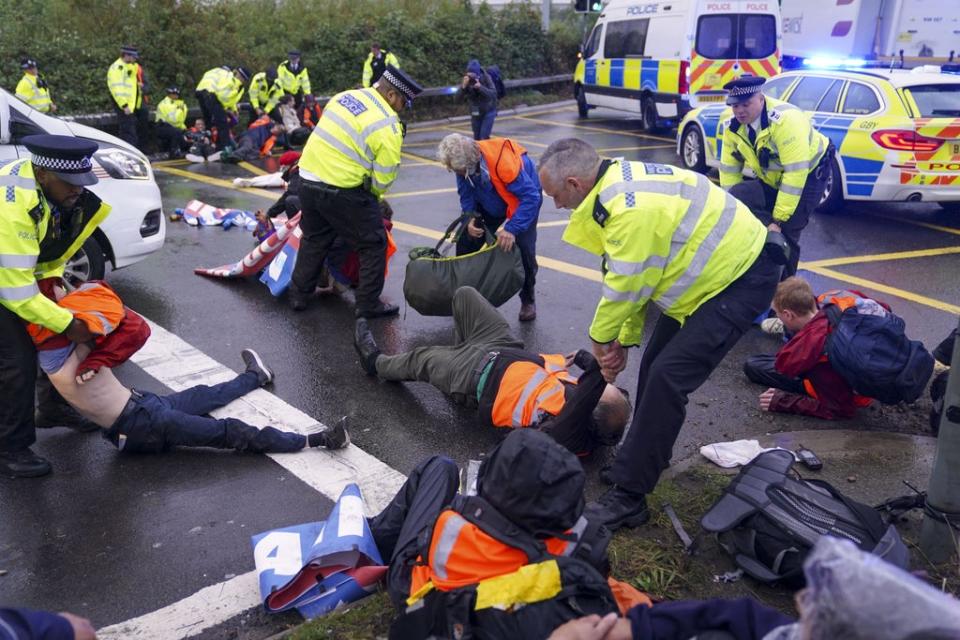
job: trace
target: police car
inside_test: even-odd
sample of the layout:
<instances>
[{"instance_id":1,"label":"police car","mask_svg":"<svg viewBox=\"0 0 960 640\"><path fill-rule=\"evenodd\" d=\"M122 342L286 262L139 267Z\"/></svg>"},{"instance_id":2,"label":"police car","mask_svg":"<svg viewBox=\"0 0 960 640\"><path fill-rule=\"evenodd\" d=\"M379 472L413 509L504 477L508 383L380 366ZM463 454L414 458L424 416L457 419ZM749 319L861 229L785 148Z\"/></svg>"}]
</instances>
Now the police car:
<instances>
[{"instance_id":1,"label":"police car","mask_svg":"<svg viewBox=\"0 0 960 640\"><path fill-rule=\"evenodd\" d=\"M904 201L936 201L947 211L960 213L960 75L941 73L935 66L909 70L802 70L787 72L768 80L762 89L765 95L787 101L810 114L815 127L834 142L837 152L820 209L827 212L839 210L845 200ZM703 172L719 165L725 105L719 104L702 107L689 112L678 127L677 150L683 167Z\"/></svg>"},{"instance_id":2,"label":"police car","mask_svg":"<svg viewBox=\"0 0 960 640\"><path fill-rule=\"evenodd\" d=\"M40 113L0 88L0 165L30 155L20 141L24 136L43 133L86 138L98 143L99 149L94 156L94 171L100 181L89 189L112 207L111 213L66 265L64 277L73 284L103 277L108 261L114 270L138 262L163 247L165 236L165 226L159 189L148 161L142 153L124 141L94 128Z\"/></svg>"}]
</instances>

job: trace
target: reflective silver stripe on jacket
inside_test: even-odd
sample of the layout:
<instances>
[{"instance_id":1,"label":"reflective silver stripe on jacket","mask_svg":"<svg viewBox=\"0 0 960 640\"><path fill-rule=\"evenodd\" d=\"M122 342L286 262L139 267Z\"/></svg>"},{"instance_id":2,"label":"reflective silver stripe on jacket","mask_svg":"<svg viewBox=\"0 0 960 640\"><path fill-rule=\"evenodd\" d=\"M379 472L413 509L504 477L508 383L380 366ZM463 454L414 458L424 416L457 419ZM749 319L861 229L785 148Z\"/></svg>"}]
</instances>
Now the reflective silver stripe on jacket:
<instances>
[{"instance_id":1,"label":"reflective silver stripe on jacket","mask_svg":"<svg viewBox=\"0 0 960 640\"><path fill-rule=\"evenodd\" d=\"M0 254L0 268L10 268L31 269L36 265L37 259L37 255L5 254Z\"/></svg>"},{"instance_id":2,"label":"reflective silver stripe on jacket","mask_svg":"<svg viewBox=\"0 0 960 640\"><path fill-rule=\"evenodd\" d=\"M802 194L804 188L795 187L787 184L781 183L779 187L779 191L786 193L790 195L796 195L798 196Z\"/></svg>"},{"instance_id":3,"label":"reflective silver stripe on jacket","mask_svg":"<svg viewBox=\"0 0 960 640\"><path fill-rule=\"evenodd\" d=\"M369 170L372 169L372 163L368 159L363 157L354 149L349 147L344 143L329 132L324 130L318 126L313 129L313 135L316 135L329 145L336 149L355 162L359 165ZM325 112L323 117L327 118L331 115Z\"/></svg>"},{"instance_id":4,"label":"reflective silver stripe on jacket","mask_svg":"<svg viewBox=\"0 0 960 640\"><path fill-rule=\"evenodd\" d=\"M637 262L617 260L605 255L607 270L616 275L627 277L640 274L645 270L653 268L664 269L667 263L667 258L664 256L650 256L645 261Z\"/></svg>"},{"instance_id":5,"label":"reflective silver stripe on jacket","mask_svg":"<svg viewBox=\"0 0 960 640\"><path fill-rule=\"evenodd\" d=\"M28 299L40 293L36 281L30 284L17 287L0 287L0 298L9 301L19 301Z\"/></svg>"},{"instance_id":6,"label":"reflective silver stripe on jacket","mask_svg":"<svg viewBox=\"0 0 960 640\"><path fill-rule=\"evenodd\" d=\"M519 427L524 426L522 418L523 410L530 397L541 383L546 379L548 374L543 370L538 370L527 382L515 407L511 418L513 427Z\"/></svg>"},{"instance_id":7,"label":"reflective silver stripe on jacket","mask_svg":"<svg viewBox=\"0 0 960 640\"><path fill-rule=\"evenodd\" d=\"M431 564L432 569L437 576L442 579L447 579L447 564L461 530L469 523L459 514L453 513L446 521L438 539Z\"/></svg>"},{"instance_id":8,"label":"reflective silver stripe on jacket","mask_svg":"<svg viewBox=\"0 0 960 640\"><path fill-rule=\"evenodd\" d=\"M575 539L567 542L560 556L571 556L576 549L588 525L588 521L585 517L581 515L569 533L575 536Z\"/></svg>"},{"instance_id":9,"label":"reflective silver stripe on jacket","mask_svg":"<svg viewBox=\"0 0 960 640\"><path fill-rule=\"evenodd\" d=\"M36 190L36 183L34 179L13 175L0 175L0 187L16 187L28 190Z\"/></svg>"}]
</instances>

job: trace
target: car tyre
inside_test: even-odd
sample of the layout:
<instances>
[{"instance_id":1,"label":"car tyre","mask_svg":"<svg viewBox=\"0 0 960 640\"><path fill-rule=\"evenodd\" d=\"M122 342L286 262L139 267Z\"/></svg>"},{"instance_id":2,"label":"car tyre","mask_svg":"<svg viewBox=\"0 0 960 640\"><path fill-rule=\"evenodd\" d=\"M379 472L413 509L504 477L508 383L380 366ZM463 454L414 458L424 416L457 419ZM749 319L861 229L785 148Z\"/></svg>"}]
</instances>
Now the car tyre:
<instances>
[{"instance_id":1,"label":"car tyre","mask_svg":"<svg viewBox=\"0 0 960 640\"><path fill-rule=\"evenodd\" d=\"M78 251L66 262L63 277L70 285L77 286L90 280L98 280L103 279L105 274L106 258L102 248L95 238L91 237L86 240Z\"/></svg>"},{"instance_id":2,"label":"car tyre","mask_svg":"<svg viewBox=\"0 0 960 640\"><path fill-rule=\"evenodd\" d=\"M832 214L840 212L843 208L844 204L842 179L839 166L836 157L831 161L831 170L828 176L823 195L816 211L821 213Z\"/></svg>"},{"instance_id":3,"label":"car tyre","mask_svg":"<svg viewBox=\"0 0 960 640\"><path fill-rule=\"evenodd\" d=\"M680 150L681 162L684 168L701 173L706 173L707 169L703 136L697 126L691 124L685 129L681 139Z\"/></svg>"},{"instance_id":4,"label":"car tyre","mask_svg":"<svg viewBox=\"0 0 960 640\"><path fill-rule=\"evenodd\" d=\"M589 113L590 106L587 104L585 94L582 85L578 85L575 91L579 118L587 118Z\"/></svg>"},{"instance_id":5,"label":"car tyre","mask_svg":"<svg viewBox=\"0 0 960 640\"><path fill-rule=\"evenodd\" d=\"M657 123L658 115L656 104L652 97L645 97L641 103L641 109L644 126L647 132L652 134L660 132L660 128Z\"/></svg>"}]
</instances>

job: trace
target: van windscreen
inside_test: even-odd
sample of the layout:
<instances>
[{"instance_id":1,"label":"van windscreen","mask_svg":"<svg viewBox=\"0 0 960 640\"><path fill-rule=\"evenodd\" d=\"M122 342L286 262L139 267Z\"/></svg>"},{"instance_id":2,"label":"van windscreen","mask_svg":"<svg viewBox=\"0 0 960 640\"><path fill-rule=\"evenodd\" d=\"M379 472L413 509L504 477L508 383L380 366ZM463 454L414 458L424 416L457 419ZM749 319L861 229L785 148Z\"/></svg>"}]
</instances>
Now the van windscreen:
<instances>
[{"instance_id":1,"label":"van windscreen","mask_svg":"<svg viewBox=\"0 0 960 640\"><path fill-rule=\"evenodd\" d=\"M776 21L774 15L764 14L718 14L701 16L698 21L695 49L700 56L710 59L758 59L768 57L776 51Z\"/></svg>"}]
</instances>

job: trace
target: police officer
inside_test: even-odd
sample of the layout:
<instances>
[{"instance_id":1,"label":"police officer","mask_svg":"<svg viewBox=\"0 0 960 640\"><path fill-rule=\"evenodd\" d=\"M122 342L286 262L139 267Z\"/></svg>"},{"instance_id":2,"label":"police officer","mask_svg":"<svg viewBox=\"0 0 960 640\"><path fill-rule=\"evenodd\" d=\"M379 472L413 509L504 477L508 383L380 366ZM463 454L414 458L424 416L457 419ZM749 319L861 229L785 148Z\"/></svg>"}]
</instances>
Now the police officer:
<instances>
[{"instance_id":1,"label":"police officer","mask_svg":"<svg viewBox=\"0 0 960 640\"><path fill-rule=\"evenodd\" d=\"M371 46L371 50L366 59L363 66L362 79L362 85L365 89L377 82L382 75L387 65L391 65L397 68L401 67L398 60L392 52L382 49L379 42L373 42Z\"/></svg>"},{"instance_id":2,"label":"police officer","mask_svg":"<svg viewBox=\"0 0 960 640\"><path fill-rule=\"evenodd\" d=\"M16 86L15 96L35 109L43 113L55 112L57 108L51 97L49 88L44 78L39 74L36 60L29 58L24 58L21 63L21 67L24 71L24 75Z\"/></svg>"},{"instance_id":3,"label":"police officer","mask_svg":"<svg viewBox=\"0 0 960 640\"><path fill-rule=\"evenodd\" d=\"M764 96L762 92L763 78L746 75L726 84L728 108L720 119L726 125L723 132L720 174L720 185L747 205L769 229L783 233L791 249L789 259L783 273L784 279L796 273L800 253L799 240L812 212L819 204L823 194L834 148L826 137L814 129L807 115L791 104ZM746 164L759 179L744 181L742 172Z\"/></svg>"},{"instance_id":4,"label":"police officer","mask_svg":"<svg viewBox=\"0 0 960 640\"><path fill-rule=\"evenodd\" d=\"M157 105L156 115L157 129L157 136L161 144L161 148L167 151L170 158L176 158L182 156L187 144L184 135L186 131L186 120L188 109L185 103L180 97L180 88L173 86L166 89L167 96Z\"/></svg>"},{"instance_id":5,"label":"police officer","mask_svg":"<svg viewBox=\"0 0 960 640\"><path fill-rule=\"evenodd\" d=\"M601 159L591 145L579 139L564 139L551 144L541 158L539 172L545 194L553 198L557 207L573 209L563 240L603 259L603 290L589 333L595 355L610 383L627 365L627 348L640 345L647 310L651 302L662 311L641 358L633 421L607 477L615 484L598 502L589 504L587 517L613 528L644 523L649 517L645 496L653 490L662 471L668 467L674 443L683 424L687 399L707 378L760 312L768 308L780 275L780 266L765 248L768 232L746 207L700 174L661 164Z\"/></svg>"},{"instance_id":6,"label":"police officer","mask_svg":"<svg viewBox=\"0 0 960 640\"><path fill-rule=\"evenodd\" d=\"M267 113L274 121L283 122L277 107L285 93L279 81L276 69L271 68L253 75L250 82L249 91L249 99L252 112L251 122Z\"/></svg>"},{"instance_id":7,"label":"police officer","mask_svg":"<svg viewBox=\"0 0 960 640\"><path fill-rule=\"evenodd\" d=\"M140 142L138 131L138 118L143 118L145 113L143 109L143 86L142 71L138 62L139 52L137 48L129 45L121 46L121 56L110 65L107 74L107 80L108 88L112 97L118 120L118 136L132 145L139 146Z\"/></svg>"},{"instance_id":8,"label":"police officer","mask_svg":"<svg viewBox=\"0 0 960 640\"><path fill-rule=\"evenodd\" d=\"M289 305L295 310L305 309L309 298L315 290L324 260L333 241L338 235L357 248L360 262L359 284L356 293L356 316L368 318L393 315L399 312L399 306L382 302L379 298L383 288L386 263L386 235L378 202L394 182L399 168L404 128L397 114L423 90L414 80L395 67L389 66L374 88L345 91L331 98L305 146L300 162L302 214L301 225L303 235L288 294Z\"/></svg>"},{"instance_id":9,"label":"police officer","mask_svg":"<svg viewBox=\"0 0 960 640\"><path fill-rule=\"evenodd\" d=\"M38 324L78 343L92 340L93 336L84 323L40 292L38 281L43 281L44 287L63 275L65 262L74 254L108 214L111 208L84 187L97 183L90 158L97 148L94 142L74 137L33 134L22 139L32 156L31 160L17 160L0 167L0 328L0 335L4 335L0 352L0 475L27 477L46 475L51 469L48 461L32 452L30 447L35 441L34 394L37 376L36 353L24 322Z\"/></svg>"},{"instance_id":10,"label":"police officer","mask_svg":"<svg viewBox=\"0 0 960 640\"><path fill-rule=\"evenodd\" d=\"M227 116L238 117L238 104L244 92L244 83L250 79L250 72L244 67L221 66L208 70L202 77L196 88L195 95L198 101L206 124L216 129L216 150L222 150L230 141L231 127Z\"/></svg>"},{"instance_id":11,"label":"police officer","mask_svg":"<svg viewBox=\"0 0 960 640\"><path fill-rule=\"evenodd\" d=\"M278 65L277 70L278 80L285 93L295 97L295 105L298 109L302 103L302 95L312 93L308 69L302 65L300 50L288 50L288 59Z\"/></svg>"}]
</instances>

